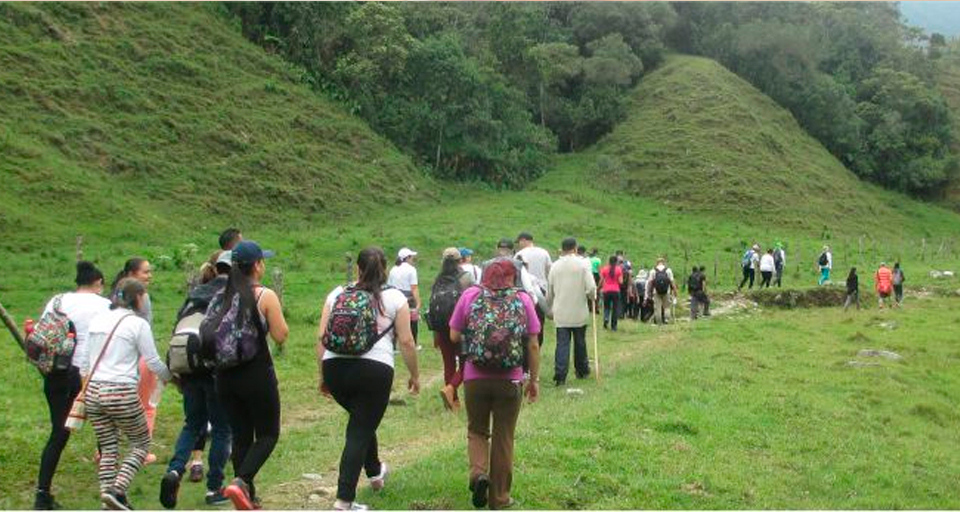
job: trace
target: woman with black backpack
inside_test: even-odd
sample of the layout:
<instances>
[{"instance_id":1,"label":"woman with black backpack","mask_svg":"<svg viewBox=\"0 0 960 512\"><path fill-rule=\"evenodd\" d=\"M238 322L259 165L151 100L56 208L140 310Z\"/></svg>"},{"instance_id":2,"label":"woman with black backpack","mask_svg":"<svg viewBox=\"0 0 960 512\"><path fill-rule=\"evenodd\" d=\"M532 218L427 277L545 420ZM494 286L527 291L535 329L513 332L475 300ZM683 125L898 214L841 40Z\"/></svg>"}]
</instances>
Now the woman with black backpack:
<instances>
[{"instance_id":1,"label":"woman with black backpack","mask_svg":"<svg viewBox=\"0 0 960 512\"><path fill-rule=\"evenodd\" d=\"M230 499L238 510L250 510L259 506L253 479L276 447L280 431L280 413L281 407L277 379L267 341L267 333L279 344L284 344L289 333L278 296L259 282L265 274L265 259L273 256L272 251L263 251L257 243L252 241L241 241L234 248L232 254L232 266L227 284L222 294L214 296L200 329L204 345L214 341L216 391L232 431L232 461L236 478L223 490L223 495ZM229 345L223 343L224 338L238 339L235 353L224 351ZM256 337L252 343L244 344L245 339Z\"/></svg>"},{"instance_id":2,"label":"woman with black backpack","mask_svg":"<svg viewBox=\"0 0 960 512\"><path fill-rule=\"evenodd\" d=\"M441 352L444 368L443 372L445 384L440 393L445 409L458 411L461 405L456 391L462 382L462 363L458 364L459 346L451 342L448 323L458 300L463 291L473 283L471 274L460 268L461 255L459 249L452 247L444 250L440 272L432 287L427 320L434 333L434 344Z\"/></svg>"},{"instance_id":3,"label":"woman with black backpack","mask_svg":"<svg viewBox=\"0 0 960 512\"><path fill-rule=\"evenodd\" d=\"M415 344L410 325L410 309L407 299L400 290L385 286L387 281L386 258L381 248L371 247L360 251L357 260L359 281L345 287L338 287L327 296L321 315L317 347L320 393L333 399L349 413L346 434L346 442L341 456L335 510L366 510L366 506L356 503L356 490L361 470L365 470L372 490L382 490L390 468L379 459L376 431L387 408L394 377L394 360L393 347L395 338L409 372L408 389L413 394L419 393L419 373Z\"/></svg>"}]
</instances>

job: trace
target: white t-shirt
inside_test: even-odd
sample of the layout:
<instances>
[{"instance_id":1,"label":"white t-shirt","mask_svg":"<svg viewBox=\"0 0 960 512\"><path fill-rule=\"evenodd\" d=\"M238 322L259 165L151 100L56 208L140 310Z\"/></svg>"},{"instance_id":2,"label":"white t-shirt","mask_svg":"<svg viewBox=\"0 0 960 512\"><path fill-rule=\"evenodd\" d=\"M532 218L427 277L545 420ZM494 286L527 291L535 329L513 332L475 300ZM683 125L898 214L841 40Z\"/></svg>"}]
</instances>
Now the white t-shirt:
<instances>
[{"instance_id":1,"label":"white t-shirt","mask_svg":"<svg viewBox=\"0 0 960 512\"><path fill-rule=\"evenodd\" d=\"M755 269L755 270L759 268L760 262L760 256L758 252L754 251L751 256L751 268Z\"/></svg>"},{"instance_id":2,"label":"white t-shirt","mask_svg":"<svg viewBox=\"0 0 960 512\"><path fill-rule=\"evenodd\" d=\"M665 271L671 283L675 282L674 281L674 276L671 268L665 267L661 265L656 267L648 273L647 288L647 296L652 296L657 293L654 288L654 282L658 271L666 270Z\"/></svg>"},{"instance_id":3,"label":"white t-shirt","mask_svg":"<svg viewBox=\"0 0 960 512\"><path fill-rule=\"evenodd\" d=\"M408 262L403 262L401 265L392 267L388 276L387 284L404 292L411 292L414 285L418 285L418 276L416 268Z\"/></svg>"},{"instance_id":4,"label":"white t-shirt","mask_svg":"<svg viewBox=\"0 0 960 512\"><path fill-rule=\"evenodd\" d=\"M393 340L395 339L396 329L394 328L384 335L367 353L357 356L337 354L328 350L324 352L323 360L339 358L356 358L376 361L394 368ZM406 297L397 289L386 289L381 294L383 312L377 316L377 326L378 332L383 332L393 324L399 311L404 307L408 307ZM341 286L332 291L327 297L325 303L325 308L332 308L338 296L343 292L344 288Z\"/></svg>"},{"instance_id":5,"label":"white t-shirt","mask_svg":"<svg viewBox=\"0 0 960 512\"><path fill-rule=\"evenodd\" d=\"M764 254L761 259L760 264L760 272L775 272L775 265L774 258L772 254Z\"/></svg>"},{"instance_id":6,"label":"white t-shirt","mask_svg":"<svg viewBox=\"0 0 960 512\"><path fill-rule=\"evenodd\" d=\"M102 351L109 335L120 321L108 348L90 381L129 384L137 384L139 380L139 359L143 357L148 368L164 381L170 380L172 376L158 354L150 326L145 319L126 309L119 308L102 313L92 319L89 326L88 355L80 368L82 374L88 374Z\"/></svg>"},{"instance_id":7,"label":"white t-shirt","mask_svg":"<svg viewBox=\"0 0 960 512\"><path fill-rule=\"evenodd\" d=\"M76 330L76 347L72 359L72 365L80 368L80 363L88 349L88 333L90 322L95 316L109 311L110 301L96 293L84 293L70 292L62 295L60 307L60 311L72 321ZM49 301L44 310L44 315L52 311L56 296Z\"/></svg>"},{"instance_id":8,"label":"white t-shirt","mask_svg":"<svg viewBox=\"0 0 960 512\"><path fill-rule=\"evenodd\" d=\"M479 285L481 281L482 275L482 271L480 267L471 263L460 264L461 271L462 270L469 273L472 277L472 282Z\"/></svg>"},{"instance_id":9,"label":"white t-shirt","mask_svg":"<svg viewBox=\"0 0 960 512\"><path fill-rule=\"evenodd\" d=\"M538 284L542 283L541 289L545 289L548 281L549 272L552 261L549 252L540 247L533 246L522 249L516 253L516 257L521 259L526 263L528 271L538 280Z\"/></svg>"}]
</instances>

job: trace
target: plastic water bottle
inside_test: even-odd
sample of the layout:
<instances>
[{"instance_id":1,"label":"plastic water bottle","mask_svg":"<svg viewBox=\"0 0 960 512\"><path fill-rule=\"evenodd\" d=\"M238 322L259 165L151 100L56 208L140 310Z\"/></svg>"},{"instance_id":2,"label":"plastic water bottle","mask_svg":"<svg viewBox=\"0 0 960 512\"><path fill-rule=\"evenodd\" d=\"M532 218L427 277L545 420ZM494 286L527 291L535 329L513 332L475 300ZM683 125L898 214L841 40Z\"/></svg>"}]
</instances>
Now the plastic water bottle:
<instances>
[{"instance_id":1,"label":"plastic water bottle","mask_svg":"<svg viewBox=\"0 0 960 512\"><path fill-rule=\"evenodd\" d=\"M148 401L149 405L153 408L157 408L159 405L165 385L163 382L158 379L157 383L155 388L151 394Z\"/></svg>"},{"instance_id":2,"label":"plastic water bottle","mask_svg":"<svg viewBox=\"0 0 960 512\"><path fill-rule=\"evenodd\" d=\"M27 318L24 323L24 332L26 336L30 336L34 330L34 320L31 318Z\"/></svg>"}]
</instances>

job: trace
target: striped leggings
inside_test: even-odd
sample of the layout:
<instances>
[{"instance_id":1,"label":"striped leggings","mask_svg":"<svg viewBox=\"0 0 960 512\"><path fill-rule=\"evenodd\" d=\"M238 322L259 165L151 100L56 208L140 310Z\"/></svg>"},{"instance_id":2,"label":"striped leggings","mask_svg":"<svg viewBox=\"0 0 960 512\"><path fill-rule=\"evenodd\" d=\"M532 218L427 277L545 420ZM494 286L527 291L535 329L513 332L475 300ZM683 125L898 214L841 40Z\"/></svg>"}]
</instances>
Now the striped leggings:
<instances>
[{"instance_id":1,"label":"striped leggings","mask_svg":"<svg viewBox=\"0 0 960 512\"><path fill-rule=\"evenodd\" d=\"M117 495L125 495L133 478L142 466L147 455L151 440L144 411L139 399L137 385L102 382L90 382L86 390L85 401L88 418L94 429L101 451L98 473L101 493L113 493ZM123 461L119 464L119 447L121 434L127 437L130 443L131 451Z\"/></svg>"}]
</instances>

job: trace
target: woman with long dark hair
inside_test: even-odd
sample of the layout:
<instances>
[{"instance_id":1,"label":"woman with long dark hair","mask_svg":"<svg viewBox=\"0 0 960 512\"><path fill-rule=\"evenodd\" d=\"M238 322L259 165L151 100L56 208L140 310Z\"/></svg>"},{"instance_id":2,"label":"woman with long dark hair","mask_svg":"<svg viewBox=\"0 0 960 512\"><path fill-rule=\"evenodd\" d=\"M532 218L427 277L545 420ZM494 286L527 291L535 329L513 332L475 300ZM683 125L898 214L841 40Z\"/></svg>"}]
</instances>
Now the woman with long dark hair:
<instances>
[{"instance_id":1,"label":"woman with long dark hair","mask_svg":"<svg viewBox=\"0 0 960 512\"><path fill-rule=\"evenodd\" d=\"M232 254L232 266L221 304L229 307L237 295L243 321L253 323L258 333L258 348L253 358L236 366L216 370L216 386L218 395L232 431L232 461L236 478L224 489L223 494L230 499L238 510L254 509L258 503L254 482L255 477L275 448L280 432L280 399L277 379L267 341L267 333L277 344L284 344L289 333L279 299L275 292L260 283L266 271L265 259L273 256L272 251L263 251L257 243L252 241L241 241L234 248Z\"/></svg>"},{"instance_id":2,"label":"woman with long dark hair","mask_svg":"<svg viewBox=\"0 0 960 512\"><path fill-rule=\"evenodd\" d=\"M462 362L458 362L459 346L450 341L449 320L460 294L473 284L473 276L460 268L461 257L459 249L452 247L444 250L441 268L432 288L430 302L431 315L442 316L442 318L429 318L434 335L434 346L440 350L443 362L444 385L440 393L445 409L457 411L461 407L457 392L462 380Z\"/></svg>"},{"instance_id":3,"label":"woman with long dark hair","mask_svg":"<svg viewBox=\"0 0 960 512\"><path fill-rule=\"evenodd\" d=\"M852 267L846 281L846 298L844 306L844 312L848 309L851 304L855 303L858 311L861 309L859 294L859 280L856 267Z\"/></svg>"},{"instance_id":4,"label":"woman with long dark hair","mask_svg":"<svg viewBox=\"0 0 960 512\"><path fill-rule=\"evenodd\" d=\"M388 466L379 459L378 444L376 432L386 410L394 377L394 364L393 346L395 338L410 376L407 384L410 393L419 394L419 372L415 345L410 326L410 309L406 297L399 290L385 287L387 281L386 258L381 248L371 247L360 251L357 260L359 280L348 288L338 287L328 295L321 314L317 350L320 390L324 396L331 397L349 413L345 445L341 456L335 510L365 510L366 506L356 503L356 490L361 470L365 471L373 490L383 489L389 471ZM326 333L332 309L340 294L347 293L368 293L376 318L376 329L380 337L367 352L360 355L340 354L326 349L322 341Z\"/></svg>"},{"instance_id":5,"label":"woman with long dark hair","mask_svg":"<svg viewBox=\"0 0 960 512\"><path fill-rule=\"evenodd\" d=\"M617 331L618 321L619 317L621 284L624 280L624 276L622 268L618 263L618 257L616 255L609 257L608 264L600 269L600 276L601 282L600 286L603 298L604 312L603 310L604 322L603 327Z\"/></svg>"}]
</instances>

